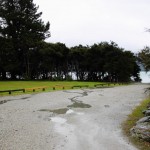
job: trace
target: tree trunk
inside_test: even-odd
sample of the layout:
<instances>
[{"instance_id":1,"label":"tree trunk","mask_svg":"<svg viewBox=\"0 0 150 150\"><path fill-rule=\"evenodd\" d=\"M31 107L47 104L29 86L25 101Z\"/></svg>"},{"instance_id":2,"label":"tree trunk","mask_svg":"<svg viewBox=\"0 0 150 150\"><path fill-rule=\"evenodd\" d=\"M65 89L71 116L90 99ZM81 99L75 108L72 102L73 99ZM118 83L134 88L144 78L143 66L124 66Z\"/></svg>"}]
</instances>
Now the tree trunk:
<instances>
[{"instance_id":1,"label":"tree trunk","mask_svg":"<svg viewBox=\"0 0 150 150\"><path fill-rule=\"evenodd\" d=\"M2 80L6 80L7 78L6 77L6 73L3 69L2 72Z\"/></svg>"}]
</instances>

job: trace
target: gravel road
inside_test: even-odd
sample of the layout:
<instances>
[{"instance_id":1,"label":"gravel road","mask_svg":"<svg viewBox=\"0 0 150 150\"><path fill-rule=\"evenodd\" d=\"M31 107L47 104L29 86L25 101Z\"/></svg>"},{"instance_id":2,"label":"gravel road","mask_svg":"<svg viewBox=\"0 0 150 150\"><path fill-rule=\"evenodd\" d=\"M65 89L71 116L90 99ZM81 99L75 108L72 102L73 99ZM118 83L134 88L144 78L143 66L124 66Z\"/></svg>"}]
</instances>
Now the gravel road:
<instances>
[{"instance_id":1,"label":"gravel road","mask_svg":"<svg viewBox=\"0 0 150 150\"><path fill-rule=\"evenodd\" d=\"M133 85L110 88L87 89L60 91L45 93L18 96L0 97L0 150L137 150L123 135L121 129L121 123L126 119L128 114L131 113L132 109L140 103L145 97L144 90L149 85L143 84L135 84Z\"/></svg>"}]
</instances>

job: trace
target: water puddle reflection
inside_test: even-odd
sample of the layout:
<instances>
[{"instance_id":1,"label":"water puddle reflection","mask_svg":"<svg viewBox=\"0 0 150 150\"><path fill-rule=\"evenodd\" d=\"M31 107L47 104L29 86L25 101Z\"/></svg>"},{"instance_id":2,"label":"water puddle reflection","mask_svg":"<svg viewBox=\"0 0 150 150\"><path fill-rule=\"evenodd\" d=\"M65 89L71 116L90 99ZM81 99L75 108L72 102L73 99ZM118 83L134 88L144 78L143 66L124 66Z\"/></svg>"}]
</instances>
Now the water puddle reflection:
<instances>
[{"instance_id":1,"label":"water puddle reflection","mask_svg":"<svg viewBox=\"0 0 150 150\"><path fill-rule=\"evenodd\" d=\"M62 124L66 122L67 120L63 118L59 117L51 117L51 121L57 123Z\"/></svg>"}]
</instances>

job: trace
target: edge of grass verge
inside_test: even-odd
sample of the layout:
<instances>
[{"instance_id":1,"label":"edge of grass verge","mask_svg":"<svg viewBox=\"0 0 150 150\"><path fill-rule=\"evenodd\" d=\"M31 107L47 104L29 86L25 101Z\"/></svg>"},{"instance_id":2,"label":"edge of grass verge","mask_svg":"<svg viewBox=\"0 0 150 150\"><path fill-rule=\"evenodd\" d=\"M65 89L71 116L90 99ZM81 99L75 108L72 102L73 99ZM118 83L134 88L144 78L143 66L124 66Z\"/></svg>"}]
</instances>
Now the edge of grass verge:
<instances>
[{"instance_id":1,"label":"edge of grass verge","mask_svg":"<svg viewBox=\"0 0 150 150\"><path fill-rule=\"evenodd\" d=\"M144 100L133 110L131 114L129 114L127 119L122 123L122 127L124 135L128 137L129 141L139 149L142 150L150 150L150 143L142 140L143 139L136 138L131 136L130 131L131 128L136 125L136 123L140 118L144 117L144 114L142 112L144 109L145 111L148 104L149 102L150 104L150 97L148 97L148 98Z\"/></svg>"}]
</instances>

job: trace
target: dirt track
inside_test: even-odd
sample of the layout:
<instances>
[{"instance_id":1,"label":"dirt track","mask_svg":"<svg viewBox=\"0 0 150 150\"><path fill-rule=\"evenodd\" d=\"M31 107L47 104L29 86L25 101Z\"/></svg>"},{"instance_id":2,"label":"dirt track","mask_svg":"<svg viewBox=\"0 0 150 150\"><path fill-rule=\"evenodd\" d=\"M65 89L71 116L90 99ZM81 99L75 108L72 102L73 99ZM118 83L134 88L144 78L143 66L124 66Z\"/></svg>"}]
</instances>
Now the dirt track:
<instances>
[{"instance_id":1,"label":"dirt track","mask_svg":"<svg viewBox=\"0 0 150 150\"><path fill-rule=\"evenodd\" d=\"M29 95L5 97L0 97L0 150L136 150L136 148L129 143L127 139L123 135L121 129L121 124L136 105L145 98L144 89L149 85L140 84L134 85L111 88L97 89L87 89L79 90L61 91Z\"/></svg>"}]
</instances>

